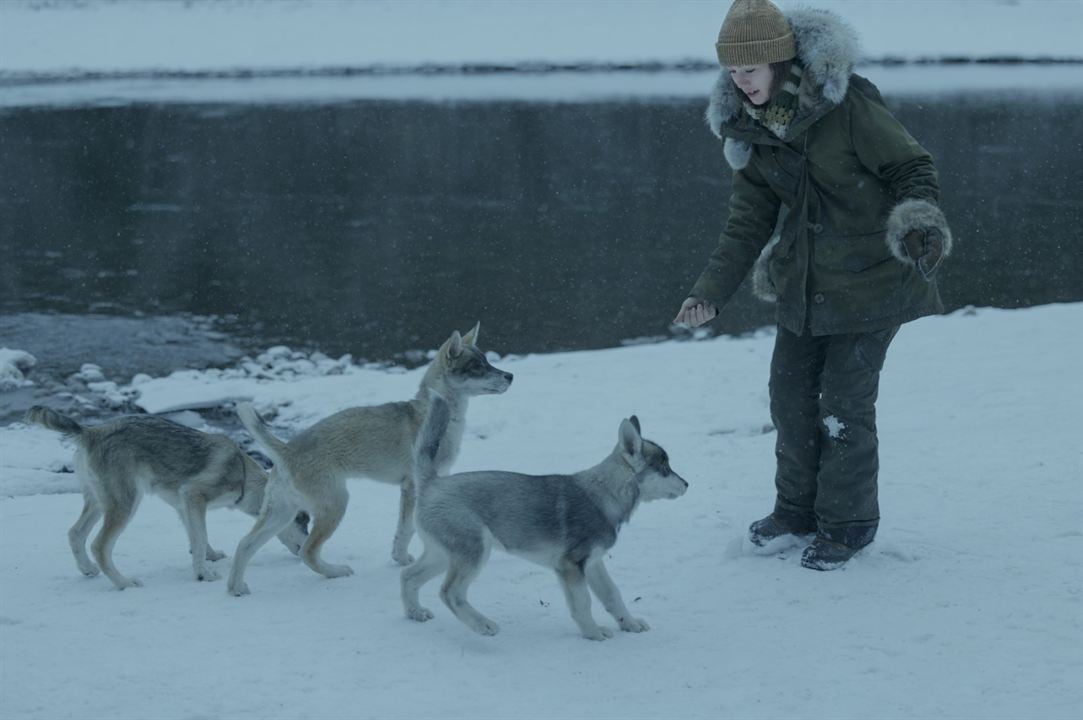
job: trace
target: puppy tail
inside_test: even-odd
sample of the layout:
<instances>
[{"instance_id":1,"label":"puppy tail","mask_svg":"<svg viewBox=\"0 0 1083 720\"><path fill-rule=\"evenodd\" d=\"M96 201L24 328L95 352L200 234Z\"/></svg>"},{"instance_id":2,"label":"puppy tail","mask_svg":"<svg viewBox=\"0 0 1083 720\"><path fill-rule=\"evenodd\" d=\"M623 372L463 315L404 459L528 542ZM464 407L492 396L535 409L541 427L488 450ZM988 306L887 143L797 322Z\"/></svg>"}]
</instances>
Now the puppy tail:
<instances>
[{"instance_id":1,"label":"puppy tail","mask_svg":"<svg viewBox=\"0 0 1083 720\"><path fill-rule=\"evenodd\" d=\"M72 436L80 436L84 431L84 427L73 419L47 407L36 405L29 409L24 418L26 422L40 425L46 428Z\"/></svg>"},{"instance_id":2,"label":"puppy tail","mask_svg":"<svg viewBox=\"0 0 1083 720\"><path fill-rule=\"evenodd\" d=\"M445 398L430 389L428 408L414 447L414 477L419 495L427 483L432 481L437 475L435 459L450 421L450 410Z\"/></svg>"},{"instance_id":3,"label":"puppy tail","mask_svg":"<svg viewBox=\"0 0 1083 720\"><path fill-rule=\"evenodd\" d=\"M270 433L263 421L250 403L242 402L236 405L236 412L243 426L267 454L275 465L281 468L286 468L286 444Z\"/></svg>"}]
</instances>

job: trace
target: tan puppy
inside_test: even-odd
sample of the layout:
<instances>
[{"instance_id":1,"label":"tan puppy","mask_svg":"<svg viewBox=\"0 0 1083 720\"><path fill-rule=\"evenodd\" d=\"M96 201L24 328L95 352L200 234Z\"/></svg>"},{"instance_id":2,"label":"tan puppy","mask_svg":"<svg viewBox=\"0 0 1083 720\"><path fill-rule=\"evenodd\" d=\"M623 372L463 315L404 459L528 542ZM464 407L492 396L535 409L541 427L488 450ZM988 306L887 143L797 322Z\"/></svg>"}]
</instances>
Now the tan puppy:
<instances>
[{"instance_id":1,"label":"tan puppy","mask_svg":"<svg viewBox=\"0 0 1083 720\"><path fill-rule=\"evenodd\" d=\"M275 463L264 508L252 531L239 542L228 584L228 591L236 596L249 593L243 574L253 554L301 510L308 510L313 526L300 554L305 563L316 572L330 578L352 574L349 566L324 563L319 550L339 525L348 505L347 479L363 477L402 486L399 519L391 557L404 566L413 560L406 550L413 535L414 490L413 473L413 447L430 401L430 390L439 393L450 405L450 417L436 463L445 472L457 456L465 427L465 416L469 396L505 393L514 376L492 366L477 346L478 324L463 337L456 330L440 349L424 376L414 400L345 409L317 423L286 443L271 435L250 404L239 404L237 411L241 421Z\"/></svg>"}]
</instances>

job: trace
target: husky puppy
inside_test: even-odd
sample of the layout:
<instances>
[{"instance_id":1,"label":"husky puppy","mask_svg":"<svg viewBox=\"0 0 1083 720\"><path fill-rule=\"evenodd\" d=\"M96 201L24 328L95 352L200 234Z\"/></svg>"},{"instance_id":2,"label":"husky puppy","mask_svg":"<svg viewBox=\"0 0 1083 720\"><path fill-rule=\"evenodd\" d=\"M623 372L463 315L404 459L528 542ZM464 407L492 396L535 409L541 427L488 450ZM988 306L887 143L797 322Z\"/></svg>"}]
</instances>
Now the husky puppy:
<instances>
[{"instance_id":1,"label":"husky puppy","mask_svg":"<svg viewBox=\"0 0 1083 720\"><path fill-rule=\"evenodd\" d=\"M251 557L271 536L276 533L301 509L312 515L312 529L300 553L303 561L316 572L330 578L353 574L350 566L328 564L320 557L320 550L342 520L348 504L347 479L364 477L401 486L399 521L391 553L395 562L405 565L413 561L407 549L413 535L414 485L412 478L414 443L430 402L430 390L445 396L450 419L441 432L441 445L434 464L444 472L450 467L458 453L465 427L465 416L469 396L505 393L514 376L492 366L477 346L480 323L464 336L455 331L442 346L421 380L419 391L413 400L346 409L316 423L286 443L273 436L250 405L241 403L237 409L240 420L274 462L268 499L253 530L239 542L226 589L237 596L250 592L242 576Z\"/></svg>"},{"instance_id":2,"label":"husky puppy","mask_svg":"<svg viewBox=\"0 0 1083 720\"><path fill-rule=\"evenodd\" d=\"M446 570L439 596L458 619L480 635L496 635L499 626L476 610L467 600L467 589L486 561L493 545L556 571L573 618L585 638L601 641L613 636L611 629L597 625L591 614L591 589L624 631L637 632L648 630L648 624L630 614L603 563L604 554L615 544L618 532L641 501L679 497L685 493L688 483L671 470L665 450L642 436L636 416L621 421L616 448L598 465L572 475L533 476L501 471L469 472L438 478L440 445L450 418L449 406L435 396L417 443L415 477L418 484L416 512L417 532L424 542L422 558L401 572L401 591L406 617L422 622L433 618L431 611L418 604L419 587Z\"/></svg>"},{"instance_id":3,"label":"husky puppy","mask_svg":"<svg viewBox=\"0 0 1083 720\"><path fill-rule=\"evenodd\" d=\"M188 534L195 578L200 581L214 581L220 576L205 563L226 557L208 544L206 525L206 509L227 506L257 516L262 506L267 473L226 436L207 434L155 416L127 416L90 428L51 409L36 405L28 411L25 420L73 437L76 444L75 467L83 489L84 509L68 534L71 549L81 573L91 577L103 570L118 589L141 586L140 581L123 576L113 563L112 552L117 539L127 525L145 492L157 494L178 511ZM279 529L278 538L296 555L307 534L305 516L299 514ZM86 554L86 540L92 528L104 516L102 527L91 546L97 565Z\"/></svg>"}]
</instances>

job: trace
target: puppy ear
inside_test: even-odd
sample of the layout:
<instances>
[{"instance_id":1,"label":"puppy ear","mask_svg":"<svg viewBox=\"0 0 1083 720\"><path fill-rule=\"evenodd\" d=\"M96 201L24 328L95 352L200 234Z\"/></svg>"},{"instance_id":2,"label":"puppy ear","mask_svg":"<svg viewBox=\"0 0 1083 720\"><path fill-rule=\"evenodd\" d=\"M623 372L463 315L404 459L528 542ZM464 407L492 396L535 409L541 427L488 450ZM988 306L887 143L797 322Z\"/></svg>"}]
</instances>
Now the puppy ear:
<instances>
[{"instance_id":1,"label":"puppy ear","mask_svg":"<svg viewBox=\"0 0 1083 720\"><path fill-rule=\"evenodd\" d=\"M445 343L442 349L446 355L448 357L453 359L459 357L463 351L463 341L458 331L456 329Z\"/></svg>"},{"instance_id":2,"label":"puppy ear","mask_svg":"<svg viewBox=\"0 0 1083 720\"><path fill-rule=\"evenodd\" d=\"M475 347L477 346L477 339L480 329L480 321L478 321L472 329L463 336L463 343L468 346Z\"/></svg>"},{"instance_id":3,"label":"puppy ear","mask_svg":"<svg viewBox=\"0 0 1083 720\"><path fill-rule=\"evenodd\" d=\"M626 455L634 457L640 455L642 451L642 439L638 427L638 421L635 425L631 420L626 419L622 421L619 430L619 441L621 449Z\"/></svg>"},{"instance_id":4,"label":"puppy ear","mask_svg":"<svg viewBox=\"0 0 1083 720\"><path fill-rule=\"evenodd\" d=\"M642 433L640 422L637 417L634 413L629 419L634 426L637 432L641 435Z\"/></svg>"}]
</instances>

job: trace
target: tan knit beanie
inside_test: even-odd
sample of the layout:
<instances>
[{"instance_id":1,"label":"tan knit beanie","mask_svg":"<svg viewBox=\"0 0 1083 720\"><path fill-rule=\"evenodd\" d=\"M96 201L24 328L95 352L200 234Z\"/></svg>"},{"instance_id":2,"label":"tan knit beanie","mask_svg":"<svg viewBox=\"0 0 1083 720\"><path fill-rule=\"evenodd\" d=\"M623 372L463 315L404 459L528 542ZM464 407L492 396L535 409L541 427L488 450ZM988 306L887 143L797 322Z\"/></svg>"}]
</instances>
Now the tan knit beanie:
<instances>
[{"instance_id":1,"label":"tan knit beanie","mask_svg":"<svg viewBox=\"0 0 1083 720\"><path fill-rule=\"evenodd\" d=\"M768 0L735 0L723 22L716 45L719 62L724 66L743 66L774 63L789 60L797 55L792 31L781 11Z\"/></svg>"}]
</instances>

